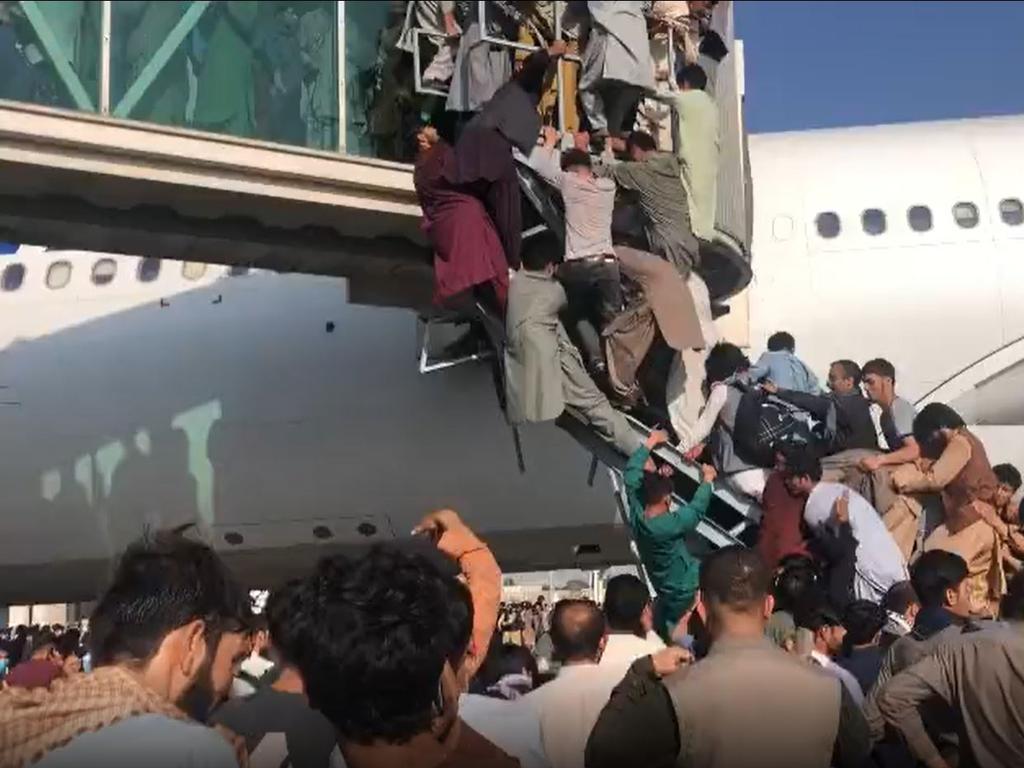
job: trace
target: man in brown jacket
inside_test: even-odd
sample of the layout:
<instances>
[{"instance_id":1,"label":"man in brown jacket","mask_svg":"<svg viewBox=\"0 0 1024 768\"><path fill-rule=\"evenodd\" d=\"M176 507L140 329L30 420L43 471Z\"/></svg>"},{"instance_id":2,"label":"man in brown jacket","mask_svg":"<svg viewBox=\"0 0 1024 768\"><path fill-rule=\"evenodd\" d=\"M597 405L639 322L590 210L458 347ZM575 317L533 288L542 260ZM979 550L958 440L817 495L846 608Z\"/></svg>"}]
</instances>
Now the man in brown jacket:
<instances>
[{"instance_id":1,"label":"man in brown jacket","mask_svg":"<svg viewBox=\"0 0 1024 768\"><path fill-rule=\"evenodd\" d=\"M949 764L929 733L922 718L921 707L926 702L938 700L949 709L960 733L958 765L991 768L1024 765L1024 728L1020 725L1024 703L1024 574L1019 574L1012 581L1002 604L1001 614L1006 626L959 636L892 679L879 696L878 704L887 723L899 732L916 758L930 768L948 768Z\"/></svg>"},{"instance_id":2,"label":"man in brown jacket","mask_svg":"<svg viewBox=\"0 0 1024 768\"><path fill-rule=\"evenodd\" d=\"M712 768L860 768L870 751L867 726L858 708L838 680L775 647L763 634L774 603L770 595L771 575L757 553L741 547L728 547L706 558L702 565L697 611L704 620L713 642L706 658L660 680L649 656L635 663L604 709L587 743L586 768L609 768L630 765Z\"/></svg>"}]
</instances>

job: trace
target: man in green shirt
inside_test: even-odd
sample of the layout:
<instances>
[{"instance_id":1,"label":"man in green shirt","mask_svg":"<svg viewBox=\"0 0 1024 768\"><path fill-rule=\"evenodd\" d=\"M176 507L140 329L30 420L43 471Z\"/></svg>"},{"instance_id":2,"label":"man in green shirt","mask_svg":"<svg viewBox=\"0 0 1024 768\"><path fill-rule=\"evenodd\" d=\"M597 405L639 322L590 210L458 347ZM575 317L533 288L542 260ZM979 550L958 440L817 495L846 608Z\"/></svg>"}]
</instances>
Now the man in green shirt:
<instances>
[{"instance_id":1,"label":"man in green shirt","mask_svg":"<svg viewBox=\"0 0 1024 768\"><path fill-rule=\"evenodd\" d=\"M657 593L655 612L655 628L667 642L671 642L671 636L681 618L692 606L698 586L700 562L687 550L684 537L693 531L706 513L712 497L716 471L712 466L701 465L702 483L689 503L679 507L672 507L673 469L667 465L655 466L651 453L654 448L669 441L665 431L654 430L643 446L634 452L627 463L623 476L629 504L629 524L648 575Z\"/></svg>"}]
</instances>

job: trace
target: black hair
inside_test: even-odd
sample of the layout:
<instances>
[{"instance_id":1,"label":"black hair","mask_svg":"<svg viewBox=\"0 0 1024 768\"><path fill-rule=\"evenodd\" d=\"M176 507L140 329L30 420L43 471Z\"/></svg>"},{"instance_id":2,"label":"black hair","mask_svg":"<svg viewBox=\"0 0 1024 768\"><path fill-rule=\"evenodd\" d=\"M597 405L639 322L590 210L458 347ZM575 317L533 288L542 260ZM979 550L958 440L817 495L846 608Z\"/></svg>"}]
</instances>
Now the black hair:
<instances>
[{"instance_id":1,"label":"black hair","mask_svg":"<svg viewBox=\"0 0 1024 768\"><path fill-rule=\"evenodd\" d=\"M521 252L522 267L530 271L542 271L550 264L557 264L562 258L564 247L556 235L549 231L545 231L523 241Z\"/></svg>"},{"instance_id":2,"label":"black hair","mask_svg":"<svg viewBox=\"0 0 1024 768\"><path fill-rule=\"evenodd\" d=\"M643 635L642 615L646 607L653 602L647 586L637 577L631 574L623 574L614 577L608 581L605 592L604 611L609 629L621 632L629 631L639 635Z\"/></svg>"},{"instance_id":3,"label":"black hair","mask_svg":"<svg viewBox=\"0 0 1024 768\"><path fill-rule=\"evenodd\" d=\"M111 583L99 600L90 618L90 650L96 667L119 662L144 662L151 658L169 633L195 620L204 620L207 640L215 645L222 632L245 631L252 615L250 599L247 593L234 579L216 553L207 545L187 539L179 533L161 532L143 538L128 546L118 562Z\"/></svg>"},{"instance_id":4,"label":"black hair","mask_svg":"<svg viewBox=\"0 0 1024 768\"><path fill-rule=\"evenodd\" d=\"M707 85L708 79L706 72L699 64L688 64L677 71L677 82L681 87L684 83L695 89L705 90Z\"/></svg>"},{"instance_id":5,"label":"black hair","mask_svg":"<svg viewBox=\"0 0 1024 768\"><path fill-rule=\"evenodd\" d=\"M1014 492L1020 489L1023 481L1021 474L1017 468L1011 464L1006 463L996 465L992 469L1000 484L1004 484L1010 486Z\"/></svg>"},{"instance_id":6,"label":"black hair","mask_svg":"<svg viewBox=\"0 0 1024 768\"><path fill-rule=\"evenodd\" d=\"M797 607L794 613L794 620L797 627L815 632L825 627L843 626L842 618L829 603L827 598L822 591L816 589L808 593Z\"/></svg>"},{"instance_id":7,"label":"black hair","mask_svg":"<svg viewBox=\"0 0 1024 768\"><path fill-rule=\"evenodd\" d=\"M657 143L651 134L643 131L632 131L628 137L626 143L626 150L629 154L634 147L646 152L657 151Z\"/></svg>"},{"instance_id":8,"label":"black hair","mask_svg":"<svg viewBox=\"0 0 1024 768\"><path fill-rule=\"evenodd\" d=\"M862 376L873 375L891 379L894 383L896 380L896 375L895 368L892 363L885 359L881 358L876 358L865 363L862 369Z\"/></svg>"},{"instance_id":9,"label":"black hair","mask_svg":"<svg viewBox=\"0 0 1024 768\"><path fill-rule=\"evenodd\" d=\"M39 632L33 643L32 652L34 654L47 647L51 647L57 650L58 642L58 637L47 627Z\"/></svg>"},{"instance_id":10,"label":"black hair","mask_svg":"<svg viewBox=\"0 0 1024 768\"><path fill-rule=\"evenodd\" d=\"M1009 621L1024 622L1024 571L1020 571L1008 582L1006 594L1002 597L1000 608L1000 616L1002 620Z\"/></svg>"},{"instance_id":11,"label":"black hair","mask_svg":"<svg viewBox=\"0 0 1024 768\"><path fill-rule=\"evenodd\" d=\"M705 362L705 372L708 385L724 381L739 372L749 369L750 361L738 346L727 342L722 342L715 345L709 352Z\"/></svg>"},{"instance_id":12,"label":"black hair","mask_svg":"<svg viewBox=\"0 0 1024 768\"><path fill-rule=\"evenodd\" d=\"M845 609L842 622L847 631L845 643L848 648L870 644L879 634L887 622L886 611L880 605L868 600L854 600Z\"/></svg>"},{"instance_id":13,"label":"black hair","mask_svg":"<svg viewBox=\"0 0 1024 768\"><path fill-rule=\"evenodd\" d=\"M884 610L902 615L914 604L920 605L920 600L913 585L909 580L894 583L888 590L882 600L882 606Z\"/></svg>"},{"instance_id":14,"label":"black hair","mask_svg":"<svg viewBox=\"0 0 1024 768\"><path fill-rule=\"evenodd\" d=\"M450 601L449 628L452 639L452 644L449 650L448 660L453 669L458 669L469 648L471 642L474 611L471 595L467 586L457 578L448 578L448 584Z\"/></svg>"},{"instance_id":15,"label":"black hair","mask_svg":"<svg viewBox=\"0 0 1024 768\"><path fill-rule=\"evenodd\" d=\"M819 574L816 565L808 558L801 556L801 561L789 563L775 578L772 591L775 601L775 610L792 612L818 584Z\"/></svg>"},{"instance_id":16,"label":"black hair","mask_svg":"<svg viewBox=\"0 0 1024 768\"><path fill-rule=\"evenodd\" d=\"M592 165L591 156L583 150L574 147L566 150L562 153L560 161L562 170L567 172L570 168L581 166L589 169Z\"/></svg>"},{"instance_id":17,"label":"black hair","mask_svg":"<svg viewBox=\"0 0 1024 768\"><path fill-rule=\"evenodd\" d=\"M749 611L761 605L770 592L772 583L771 574L758 552L736 545L719 549L703 560L700 571L700 588L704 603L712 610L722 607L737 611Z\"/></svg>"},{"instance_id":18,"label":"black hair","mask_svg":"<svg viewBox=\"0 0 1024 768\"><path fill-rule=\"evenodd\" d=\"M911 582L923 608L940 608L944 606L946 591L950 589L956 589L968 575L968 567L963 558L957 554L943 550L931 550L923 553L911 567Z\"/></svg>"},{"instance_id":19,"label":"black hair","mask_svg":"<svg viewBox=\"0 0 1024 768\"><path fill-rule=\"evenodd\" d=\"M80 644L78 635L68 632L60 637L56 642L55 646L58 653L64 660L72 655L79 655Z\"/></svg>"},{"instance_id":20,"label":"black hair","mask_svg":"<svg viewBox=\"0 0 1024 768\"><path fill-rule=\"evenodd\" d=\"M821 481L823 474L821 462L814 450L806 449L787 454L784 473L786 477L791 478L809 477L812 481L817 482Z\"/></svg>"},{"instance_id":21,"label":"black hair","mask_svg":"<svg viewBox=\"0 0 1024 768\"><path fill-rule=\"evenodd\" d=\"M845 377L853 379L855 386L859 386L862 380L862 372L860 366L854 361L847 359L840 359L832 363L833 366L838 366L843 370Z\"/></svg>"},{"instance_id":22,"label":"black hair","mask_svg":"<svg viewBox=\"0 0 1024 768\"><path fill-rule=\"evenodd\" d=\"M297 666L301 653L301 645L302 635L297 632L298 624L292 619L300 609L297 603L304 594L302 588L303 583L301 579L293 579L271 592L266 601L264 609L268 632L273 649L286 665Z\"/></svg>"},{"instance_id":23,"label":"black hair","mask_svg":"<svg viewBox=\"0 0 1024 768\"><path fill-rule=\"evenodd\" d=\"M423 555L405 552L397 547L378 545L356 561L340 555L321 559L312 574L303 581L292 618L300 642L298 663L311 705L326 716L343 740L366 744L379 740L399 744L428 729L435 714L441 674L457 643L453 630L451 577L445 575Z\"/></svg>"},{"instance_id":24,"label":"black hair","mask_svg":"<svg viewBox=\"0 0 1024 768\"><path fill-rule=\"evenodd\" d=\"M673 478L664 476L657 472L644 471L642 482L642 495L644 504L648 506L662 501L666 496L670 496L674 491Z\"/></svg>"},{"instance_id":25,"label":"black hair","mask_svg":"<svg viewBox=\"0 0 1024 768\"><path fill-rule=\"evenodd\" d=\"M795 339L790 333L782 331L772 334L767 341L767 347L768 351L784 351L795 352Z\"/></svg>"},{"instance_id":26,"label":"black hair","mask_svg":"<svg viewBox=\"0 0 1024 768\"><path fill-rule=\"evenodd\" d=\"M564 599L557 603L552 614L550 634L553 645L555 658L563 662L581 660L591 660L596 658L605 632L605 621L603 612L593 601L584 599Z\"/></svg>"},{"instance_id":27,"label":"black hair","mask_svg":"<svg viewBox=\"0 0 1024 768\"><path fill-rule=\"evenodd\" d=\"M913 423L913 434L921 449L921 454L928 458L936 459L940 456L945 445L945 441L940 434L940 429L957 429L962 428L966 425L957 412L947 405L940 403L929 403L916 416Z\"/></svg>"},{"instance_id":28,"label":"black hair","mask_svg":"<svg viewBox=\"0 0 1024 768\"><path fill-rule=\"evenodd\" d=\"M525 646L501 643L500 632L496 632L493 638L487 654L473 683L473 688L482 693L508 675L519 674L525 672L536 684L540 675L537 663L531 652Z\"/></svg>"}]
</instances>

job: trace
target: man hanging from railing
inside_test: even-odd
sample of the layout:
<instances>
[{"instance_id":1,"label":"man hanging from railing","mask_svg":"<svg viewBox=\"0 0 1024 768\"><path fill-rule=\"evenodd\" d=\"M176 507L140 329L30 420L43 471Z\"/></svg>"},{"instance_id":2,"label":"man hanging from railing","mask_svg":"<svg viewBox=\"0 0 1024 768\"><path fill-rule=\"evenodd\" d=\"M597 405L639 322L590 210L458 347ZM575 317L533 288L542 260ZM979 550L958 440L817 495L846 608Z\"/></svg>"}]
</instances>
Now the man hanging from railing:
<instances>
[{"instance_id":1,"label":"man hanging from railing","mask_svg":"<svg viewBox=\"0 0 1024 768\"><path fill-rule=\"evenodd\" d=\"M569 337L558 316L567 304L565 292L554 276L556 266L563 256L563 245L554 233L544 232L529 239L523 250L522 269L512 278L509 290L506 330L507 342L505 356L507 403L507 414L511 423L554 421L568 406L578 410L596 431L622 453L630 456L641 444L641 439L621 412L616 411L588 374L578 350Z\"/></svg>"}]
</instances>

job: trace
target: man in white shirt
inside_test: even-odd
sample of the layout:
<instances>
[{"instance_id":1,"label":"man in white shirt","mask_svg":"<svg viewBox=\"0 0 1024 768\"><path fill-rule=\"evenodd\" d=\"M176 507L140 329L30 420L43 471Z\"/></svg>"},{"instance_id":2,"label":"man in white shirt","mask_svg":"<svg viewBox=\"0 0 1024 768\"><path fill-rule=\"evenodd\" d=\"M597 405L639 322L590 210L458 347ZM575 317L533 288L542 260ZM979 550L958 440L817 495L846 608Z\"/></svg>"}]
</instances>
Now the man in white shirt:
<instances>
[{"instance_id":1,"label":"man in white shirt","mask_svg":"<svg viewBox=\"0 0 1024 768\"><path fill-rule=\"evenodd\" d=\"M665 644L652 631L654 626L652 598L647 587L636 575L624 574L610 579L605 591L604 610L608 633L604 652L598 665L609 670L615 669L620 671L620 678L624 676L633 662L642 657L653 654L665 648Z\"/></svg>"},{"instance_id":2,"label":"man in white shirt","mask_svg":"<svg viewBox=\"0 0 1024 768\"><path fill-rule=\"evenodd\" d=\"M820 667L828 674L840 680L858 707L863 705L864 693L860 684L853 674L832 660L841 650L846 631L839 616L828 604L823 595L810 600L797 611L796 620L797 627L812 632L814 645L809 654L811 661Z\"/></svg>"},{"instance_id":3,"label":"man in white shirt","mask_svg":"<svg viewBox=\"0 0 1024 768\"><path fill-rule=\"evenodd\" d=\"M818 536L827 533L827 528L835 525L833 512L837 501L842 497L847 498L849 523L857 543L853 582L854 597L880 603L891 586L909 578L907 566L901 551L877 512L863 496L838 483L821 482L822 472L820 460L809 451L793 456L786 463L786 485L793 495L807 497L804 520L812 534Z\"/></svg>"},{"instance_id":4,"label":"man in white shirt","mask_svg":"<svg viewBox=\"0 0 1024 768\"><path fill-rule=\"evenodd\" d=\"M604 614L596 604L588 600L561 600L555 607L551 620L551 632L556 658L563 663L556 679L525 696L522 701L535 708L540 720L542 742L551 768L584 768L584 753L589 736L614 687L623 678L614 667L602 667L599 663L607 642Z\"/></svg>"}]
</instances>

